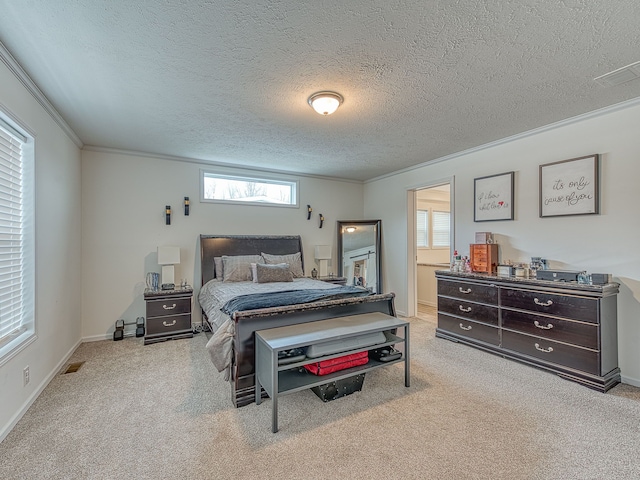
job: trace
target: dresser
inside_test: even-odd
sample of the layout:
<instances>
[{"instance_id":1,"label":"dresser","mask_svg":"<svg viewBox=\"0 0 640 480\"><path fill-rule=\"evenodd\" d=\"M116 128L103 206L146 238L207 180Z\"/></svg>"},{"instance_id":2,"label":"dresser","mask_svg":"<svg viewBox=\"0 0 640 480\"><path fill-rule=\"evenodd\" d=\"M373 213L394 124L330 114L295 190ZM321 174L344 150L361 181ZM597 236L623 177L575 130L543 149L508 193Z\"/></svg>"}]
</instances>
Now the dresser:
<instances>
[{"instance_id":1,"label":"dresser","mask_svg":"<svg viewBox=\"0 0 640 480\"><path fill-rule=\"evenodd\" d=\"M435 336L468 345L546 370L599 391L605 392L621 381L618 366L617 333L617 302L618 284L588 285L511 277L499 277L486 274L436 271L438 294L438 324Z\"/></svg>"},{"instance_id":2,"label":"dresser","mask_svg":"<svg viewBox=\"0 0 640 480\"><path fill-rule=\"evenodd\" d=\"M193 291L191 287L185 287L172 290L145 290L144 297L146 304L146 325L144 341L145 345L166 340L193 337L191 319Z\"/></svg>"}]
</instances>

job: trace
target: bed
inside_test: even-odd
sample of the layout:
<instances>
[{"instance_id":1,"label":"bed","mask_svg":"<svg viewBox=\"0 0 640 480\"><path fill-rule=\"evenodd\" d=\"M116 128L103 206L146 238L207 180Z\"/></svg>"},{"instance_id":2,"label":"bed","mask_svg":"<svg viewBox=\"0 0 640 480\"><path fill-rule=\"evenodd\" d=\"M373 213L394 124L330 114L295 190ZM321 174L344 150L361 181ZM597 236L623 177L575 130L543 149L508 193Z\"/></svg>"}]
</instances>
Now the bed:
<instances>
[{"instance_id":1,"label":"bed","mask_svg":"<svg viewBox=\"0 0 640 480\"><path fill-rule=\"evenodd\" d=\"M229 283L230 289L236 291L238 297L244 296L251 281L225 282L216 277L216 263L224 256L233 257L266 253L275 257L300 254L300 267L304 270L301 236L209 235L200 235L202 287L198 296L203 313L203 320L214 333L208 344L209 354L223 358L229 355L229 367L227 372L230 382L233 403L237 408L251 403L255 400L254 359L254 340L256 331L271 328L363 313L381 312L395 317L394 293L374 294L355 291L353 287L343 287L302 277L295 278L284 290L310 290L303 295L309 295L313 300L301 303L283 304L269 301L272 306L252 308L252 302L237 310L231 308L220 314L221 302L230 300L234 293L225 290L220 294L219 284ZM271 284L260 284L259 290L262 294L283 289ZM220 341L211 347L214 337L221 338L226 336L229 340L224 348L218 348ZM215 299L208 298L213 290Z\"/></svg>"}]
</instances>

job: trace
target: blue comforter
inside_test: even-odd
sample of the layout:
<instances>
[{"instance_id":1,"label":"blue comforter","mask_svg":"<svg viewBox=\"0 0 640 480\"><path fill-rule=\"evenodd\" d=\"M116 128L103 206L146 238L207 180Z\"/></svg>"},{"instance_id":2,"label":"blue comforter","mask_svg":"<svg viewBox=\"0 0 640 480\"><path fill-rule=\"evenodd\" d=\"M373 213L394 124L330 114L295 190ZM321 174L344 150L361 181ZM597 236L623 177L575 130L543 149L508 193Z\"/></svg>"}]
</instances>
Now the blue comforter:
<instances>
[{"instance_id":1,"label":"blue comforter","mask_svg":"<svg viewBox=\"0 0 640 480\"><path fill-rule=\"evenodd\" d=\"M369 290L354 286L343 286L339 287L326 289L311 289L241 295L230 300L223 305L221 309L224 313L232 316L234 312L264 308L274 307L313 302L321 300L330 300L343 298L367 296L372 294Z\"/></svg>"}]
</instances>

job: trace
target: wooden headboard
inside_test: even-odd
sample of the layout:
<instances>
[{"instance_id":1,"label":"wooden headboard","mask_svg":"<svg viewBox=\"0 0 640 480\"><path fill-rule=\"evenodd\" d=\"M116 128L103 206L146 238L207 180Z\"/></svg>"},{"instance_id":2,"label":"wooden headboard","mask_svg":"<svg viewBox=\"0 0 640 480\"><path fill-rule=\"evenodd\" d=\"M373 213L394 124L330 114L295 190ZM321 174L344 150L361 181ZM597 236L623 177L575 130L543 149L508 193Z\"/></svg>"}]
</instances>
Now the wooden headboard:
<instances>
[{"instance_id":1,"label":"wooden headboard","mask_svg":"<svg viewBox=\"0 0 640 480\"><path fill-rule=\"evenodd\" d=\"M302 249L301 236L275 236L253 235L200 235L201 263L202 285L214 278L214 257L224 256L245 255L267 253L277 255L291 254L301 252L302 265L304 270L304 257Z\"/></svg>"}]
</instances>

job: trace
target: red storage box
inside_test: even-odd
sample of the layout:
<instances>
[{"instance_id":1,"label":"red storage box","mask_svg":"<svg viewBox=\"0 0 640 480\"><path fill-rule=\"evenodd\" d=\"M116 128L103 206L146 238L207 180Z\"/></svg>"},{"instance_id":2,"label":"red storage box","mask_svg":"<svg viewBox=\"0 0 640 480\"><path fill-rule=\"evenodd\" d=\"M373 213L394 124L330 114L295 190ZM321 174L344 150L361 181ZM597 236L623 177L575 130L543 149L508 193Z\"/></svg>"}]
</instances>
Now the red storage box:
<instances>
[{"instance_id":1,"label":"red storage box","mask_svg":"<svg viewBox=\"0 0 640 480\"><path fill-rule=\"evenodd\" d=\"M317 362L310 364L304 365L304 368L315 375L324 375L352 367L366 364L368 361L368 351L364 351L362 352L356 353L332 359Z\"/></svg>"}]
</instances>

